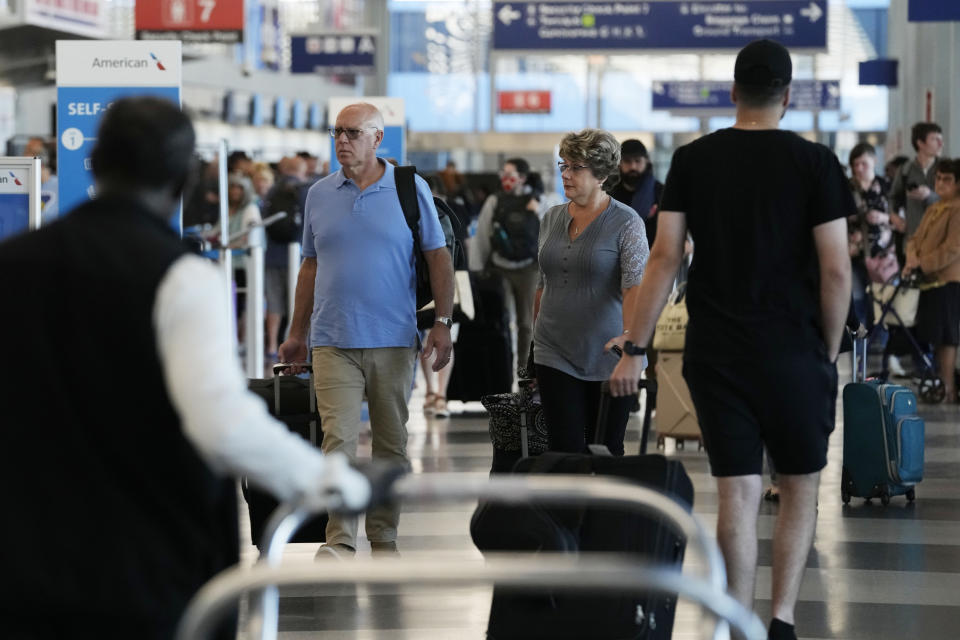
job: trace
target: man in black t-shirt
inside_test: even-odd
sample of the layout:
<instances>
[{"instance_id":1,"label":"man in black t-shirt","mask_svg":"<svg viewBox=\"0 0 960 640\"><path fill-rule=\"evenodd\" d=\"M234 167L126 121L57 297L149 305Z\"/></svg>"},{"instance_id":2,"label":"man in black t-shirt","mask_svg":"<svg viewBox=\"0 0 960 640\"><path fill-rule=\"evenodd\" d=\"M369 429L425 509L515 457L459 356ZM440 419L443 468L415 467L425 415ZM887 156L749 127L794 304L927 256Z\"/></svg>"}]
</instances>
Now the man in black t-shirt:
<instances>
[{"instance_id":1,"label":"man in black t-shirt","mask_svg":"<svg viewBox=\"0 0 960 640\"><path fill-rule=\"evenodd\" d=\"M658 235L638 296L630 332L609 342L624 345L626 354L610 379L613 395L635 393L642 365L642 348L649 341L681 260L688 229L696 246L688 281L687 300L689 315L683 372L693 398L719 494L717 539L724 553L731 595L752 607L756 573L758 508L762 489L762 455L766 446L780 475L780 510L774 536L771 640L794 639L794 608L815 526L819 471L825 466L828 438L834 427L837 375L835 366L850 298L850 264L847 250L846 217L856 211L840 165L829 149L777 128L790 100L791 61L788 51L777 43L765 39L746 46L737 57L732 98L737 106L737 123L676 150L662 197Z\"/></svg>"}]
</instances>

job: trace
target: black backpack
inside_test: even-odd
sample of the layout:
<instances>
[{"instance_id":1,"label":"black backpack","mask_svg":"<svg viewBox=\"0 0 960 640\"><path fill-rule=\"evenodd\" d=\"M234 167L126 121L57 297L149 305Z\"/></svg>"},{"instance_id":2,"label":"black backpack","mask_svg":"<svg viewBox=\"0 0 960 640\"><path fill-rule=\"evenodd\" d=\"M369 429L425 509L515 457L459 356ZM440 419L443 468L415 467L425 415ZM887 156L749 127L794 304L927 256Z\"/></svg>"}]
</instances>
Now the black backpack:
<instances>
[{"instance_id":1,"label":"black backpack","mask_svg":"<svg viewBox=\"0 0 960 640\"><path fill-rule=\"evenodd\" d=\"M418 310L430 303L434 299L429 277L429 270L420 245L420 233L419 229L420 215L415 179L416 171L415 165L394 168L395 180L399 200L408 226L413 236L416 265L416 306ZM446 202L434 196L434 202L445 238L447 249L451 255L454 271L466 269L466 257L463 245L459 238L463 237L458 220Z\"/></svg>"},{"instance_id":2,"label":"black backpack","mask_svg":"<svg viewBox=\"0 0 960 640\"><path fill-rule=\"evenodd\" d=\"M533 196L529 195L498 194L497 203L492 222L491 247L500 257L513 262L521 262L537 258L540 220L536 212L526 209Z\"/></svg>"},{"instance_id":3,"label":"black backpack","mask_svg":"<svg viewBox=\"0 0 960 640\"><path fill-rule=\"evenodd\" d=\"M302 241L303 227L303 210L302 193L303 185L292 180L282 182L276 185L269 197L267 210L262 217L266 218L279 213L285 213L288 215L266 227L266 234L271 241L281 244L286 244Z\"/></svg>"}]
</instances>

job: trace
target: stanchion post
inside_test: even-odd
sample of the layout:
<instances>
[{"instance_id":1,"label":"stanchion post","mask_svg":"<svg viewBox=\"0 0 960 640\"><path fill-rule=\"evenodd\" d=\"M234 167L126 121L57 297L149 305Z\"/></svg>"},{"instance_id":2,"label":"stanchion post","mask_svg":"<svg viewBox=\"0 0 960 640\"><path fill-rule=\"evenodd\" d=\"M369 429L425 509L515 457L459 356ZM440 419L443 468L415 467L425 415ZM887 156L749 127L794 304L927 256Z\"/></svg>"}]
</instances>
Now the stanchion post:
<instances>
[{"instance_id":1,"label":"stanchion post","mask_svg":"<svg viewBox=\"0 0 960 640\"><path fill-rule=\"evenodd\" d=\"M257 226L249 231L247 243L249 254L246 261L246 330L245 334L246 352L246 366L248 378L261 378L264 374L264 254L266 239L263 226Z\"/></svg>"},{"instance_id":2,"label":"stanchion post","mask_svg":"<svg viewBox=\"0 0 960 640\"><path fill-rule=\"evenodd\" d=\"M286 336L290 336L289 335L294 309L296 288L298 279L301 260L301 245L297 242L293 242L288 244L287 304L287 315Z\"/></svg>"},{"instance_id":3,"label":"stanchion post","mask_svg":"<svg viewBox=\"0 0 960 640\"><path fill-rule=\"evenodd\" d=\"M228 313L231 318L235 317L233 302L233 280L232 255L229 246L228 182L227 163L228 146L226 138L219 141L218 156L218 182L220 237L220 261L224 276L227 289Z\"/></svg>"}]
</instances>

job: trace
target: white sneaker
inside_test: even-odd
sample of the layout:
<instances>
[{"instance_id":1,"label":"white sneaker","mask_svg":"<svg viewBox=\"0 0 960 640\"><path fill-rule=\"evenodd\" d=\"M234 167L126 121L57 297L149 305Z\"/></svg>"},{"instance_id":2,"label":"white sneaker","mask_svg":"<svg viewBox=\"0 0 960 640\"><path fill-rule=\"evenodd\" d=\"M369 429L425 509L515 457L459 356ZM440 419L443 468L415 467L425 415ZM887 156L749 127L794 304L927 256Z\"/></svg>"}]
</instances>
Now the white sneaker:
<instances>
[{"instance_id":1,"label":"white sneaker","mask_svg":"<svg viewBox=\"0 0 960 640\"><path fill-rule=\"evenodd\" d=\"M888 370L891 375L898 377L905 377L907 373L901 364L897 356L891 354L888 358Z\"/></svg>"}]
</instances>

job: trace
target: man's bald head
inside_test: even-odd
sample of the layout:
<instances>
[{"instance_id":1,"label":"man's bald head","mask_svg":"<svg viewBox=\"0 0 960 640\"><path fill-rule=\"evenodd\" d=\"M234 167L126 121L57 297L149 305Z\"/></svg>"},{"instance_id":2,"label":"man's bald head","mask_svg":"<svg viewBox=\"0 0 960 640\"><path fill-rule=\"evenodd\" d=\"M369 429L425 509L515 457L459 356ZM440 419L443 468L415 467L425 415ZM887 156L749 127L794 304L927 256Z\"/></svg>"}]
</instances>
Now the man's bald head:
<instances>
[{"instance_id":1,"label":"man's bald head","mask_svg":"<svg viewBox=\"0 0 960 640\"><path fill-rule=\"evenodd\" d=\"M342 118L356 124L360 127L368 127L383 131L384 127L384 120L382 114L377 107L368 103L356 103L346 106L340 113L337 118L337 122L340 123Z\"/></svg>"}]
</instances>

